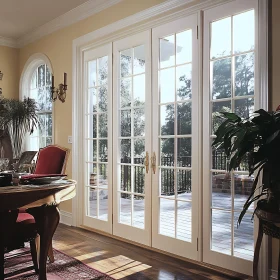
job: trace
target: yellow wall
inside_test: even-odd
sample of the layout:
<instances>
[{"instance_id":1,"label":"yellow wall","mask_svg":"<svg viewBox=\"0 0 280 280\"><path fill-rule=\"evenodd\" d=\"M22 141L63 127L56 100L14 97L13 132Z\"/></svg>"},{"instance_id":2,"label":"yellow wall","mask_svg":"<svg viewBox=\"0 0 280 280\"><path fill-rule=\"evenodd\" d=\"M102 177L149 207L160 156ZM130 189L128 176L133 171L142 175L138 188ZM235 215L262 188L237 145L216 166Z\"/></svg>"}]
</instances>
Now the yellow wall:
<instances>
[{"instance_id":1,"label":"yellow wall","mask_svg":"<svg viewBox=\"0 0 280 280\"><path fill-rule=\"evenodd\" d=\"M39 40L20 49L19 62L20 76L28 58L35 53L42 53L48 56L52 64L55 78L55 85L63 81L63 73L68 72L68 86L66 102L63 104L57 100L54 104L54 143L67 147L71 149L71 145L67 144L67 136L72 134L72 43L74 39L114 22L141 11L165 1L163 0L124 0L118 4L82 21L46 36ZM71 201L66 201L61 205L61 209L65 211L72 212L72 206ZM67 173L71 178L72 164L71 155L67 167Z\"/></svg>"},{"instance_id":2,"label":"yellow wall","mask_svg":"<svg viewBox=\"0 0 280 280\"><path fill-rule=\"evenodd\" d=\"M280 0L272 0L272 53L270 54L272 58L272 91L271 95L272 97L271 104L274 111L280 103L280 78L279 80L280 74L280 32L279 34L280 26L280 19L279 15L280 11ZM277 270L278 262L279 241L273 238L272 243L272 269Z\"/></svg>"},{"instance_id":3,"label":"yellow wall","mask_svg":"<svg viewBox=\"0 0 280 280\"><path fill-rule=\"evenodd\" d=\"M0 71L4 74L3 77L2 81L0 81L0 88L2 88L2 93L5 98L14 98L18 99L19 93L19 77L18 73L19 63L19 50L15 48L6 47L4 46L0 46Z\"/></svg>"}]
</instances>

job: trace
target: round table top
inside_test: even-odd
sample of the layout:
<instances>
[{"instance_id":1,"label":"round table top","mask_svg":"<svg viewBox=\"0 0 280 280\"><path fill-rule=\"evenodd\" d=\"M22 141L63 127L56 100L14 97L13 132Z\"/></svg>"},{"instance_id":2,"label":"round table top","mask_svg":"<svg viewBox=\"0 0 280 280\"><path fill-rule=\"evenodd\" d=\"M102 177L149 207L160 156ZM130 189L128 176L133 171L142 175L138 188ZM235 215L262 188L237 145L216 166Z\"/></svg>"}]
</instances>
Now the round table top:
<instances>
[{"instance_id":1,"label":"round table top","mask_svg":"<svg viewBox=\"0 0 280 280\"><path fill-rule=\"evenodd\" d=\"M73 198L76 194L76 181L72 180L60 180L60 181L45 185L22 185L16 186L0 187L0 212L4 211L17 209L22 208L26 209L29 208L38 207L47 204L58 204L63 201Z\"/></svg>"}]
</instances>

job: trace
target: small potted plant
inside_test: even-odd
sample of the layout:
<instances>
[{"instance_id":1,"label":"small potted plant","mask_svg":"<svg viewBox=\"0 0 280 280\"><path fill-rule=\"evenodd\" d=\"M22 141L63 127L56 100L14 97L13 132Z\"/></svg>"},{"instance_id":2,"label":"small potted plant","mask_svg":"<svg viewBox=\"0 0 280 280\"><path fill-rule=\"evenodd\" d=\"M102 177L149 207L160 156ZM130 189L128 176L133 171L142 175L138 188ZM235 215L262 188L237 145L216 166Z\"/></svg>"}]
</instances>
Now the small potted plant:
<instances>
[{"instance_id":1,"label":"small potted plant","mask_svg":"<svg viewBox=\"0 0 280 280\"><path fill-rule=\"evenodd\" d=\"M247 119L243 119L234 113L221 113L224 120L215 133L216 137L213 143L213 147L224 150L229 162L228 167L229 171L238 168L242 161L249 157L249 176L255 175L250 195L244 205L238 220L239 225L243 217L251 204L258 200L258 206L263 210L274 213L280 212L280 111L270 112L261 109L256 111ZM263 178L259 188L257 187L261 173Z\"/></svg>"}]
</instances>

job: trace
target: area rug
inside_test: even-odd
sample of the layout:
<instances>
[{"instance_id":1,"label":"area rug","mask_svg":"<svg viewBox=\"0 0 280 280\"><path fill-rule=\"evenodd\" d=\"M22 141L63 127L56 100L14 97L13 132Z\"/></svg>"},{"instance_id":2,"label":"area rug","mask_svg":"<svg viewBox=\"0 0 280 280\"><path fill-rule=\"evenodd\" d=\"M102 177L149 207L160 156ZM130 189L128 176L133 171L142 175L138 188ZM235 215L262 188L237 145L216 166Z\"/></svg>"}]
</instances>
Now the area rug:
<instances>
[{"instance_id":1,"label":"area rug","mask_svg":"<svg viewBox=\"0 0 280 280\"><path fill-rule=\"evenodd\" d=\"M54 250L55 263L47 263L47 280L77 280L81 279L92 280L114 280L105 274L98 271L84 264L78 260L67 255L59 251ZM14 251L13 251L5 255L5 279L14 280L37 280L39 275L36 275L33 266L30 253L29 248L26 248Z\"/></svg>"}]
</instances>

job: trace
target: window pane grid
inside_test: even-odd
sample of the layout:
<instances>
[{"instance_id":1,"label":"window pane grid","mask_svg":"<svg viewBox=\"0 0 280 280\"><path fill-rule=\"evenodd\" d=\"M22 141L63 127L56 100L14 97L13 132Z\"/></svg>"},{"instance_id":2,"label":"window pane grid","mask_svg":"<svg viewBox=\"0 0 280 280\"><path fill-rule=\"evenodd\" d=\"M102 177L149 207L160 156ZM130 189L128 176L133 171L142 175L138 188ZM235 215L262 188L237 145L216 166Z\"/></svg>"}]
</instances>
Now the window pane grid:
<instances>
[{"instance_id":1,"label":"window pane grid","mask_svg":"<svg viewBox=\"0 0 280 280\"><path fill-rule=\"evenodd\" d=\"M30 84L30 94L29 92L30 98L34 98L38 105L38 115L41 125L38 130L36 136L29 136L29 150L36 150L44 147L48 145L52 144L52 102L50 97L51 75L47 65L41 65L37 67L32 76Z\"/></svg>"},{"instance_id":2,"label":"window pane grid","mask_svg":"<svg viewBox=\"0 0 280 280\"><path fill-rule=\"evenodd\" d=\"M144 216L145 218L145 170L144 166L145 148L145 91L145 45L140 45L121 51L120 54L119 101L118 108L120 124L118 138L120 151L118 161L118 167L120 171L120 178L118 184L119 201L120 211L118 215L119 222L144 229L145 225Z\"/></svg>"},{"instance_id":3,"label":"window pane grid","mask_svg":"<svg viewBox=\"0 0 280 280\"><path fill-rule=\"evenodd\" d=\"M253 36L248 35L249 39L241 32L248 27L243 24L241 28L239 18L247 18L247 22L250 26L250 21L254 22L254 11L249 11L217 21L211 23L211 27L212 37L211 41L210 58L211 73L210 82L210 110L212 117L211 125L210 140L215 139L214 132L221 123L217 116L217 112L234 112L244 118L248 118L254 109L254 56L255 52L254 41L248 42ZM252 180L248 175L248 166L246 162L242 163L240 169L229 173L227 171L228 162L223 151L219 150L212 150L211 146L211 174L212 202L210 207L212 215L212 236L211 249L218 252L247 259L252 261L253 255L253 234L249 234L253 228L253 223L246 222L247 239L244 251L240 246L240 237L244 237L244 232L240 231L241 227L237 229L236 224L237 219L250 192ZM226 38L219 35L228 29L226 33L231 35ZM248 213L253 213L253 208L251 207ZM234 30L234 26L238 26L239 23L239 29ZM238 45L239 50L235 49Z\"/></svg>"},{"instance_id":4,"label":"window pane grid","mask_svg":"<svg viewBox=\"0 0 280 280\"><path fill-rule=\"evenodd\" d=\"M160 208L160 222L159 233L168 236L187 241L191 241L191 169L191 143L192 137L191 133L192 99L191 91L192 51L192 30L186 30L181 32L172 34L160 39L160 54L158 75L159 77L159 90L160 134L158 139L160 150L159 173L160 179L159 194L158 196Z\"/></svg>"},{"instance_id":5,"label":"window pane grid","mask_svg":"<svg viewBox=\"0 0 280 280\"><path fill-rule=\"evenodd\" d=\"M88 171L86 181L90 184L86 184L87 189L89 190L88 205L88 216L101 220L108 221L108 136L108 86L107 82L108 70L108 57L104 56L88 62L88 73L87 102L85 113L85 119L87 128L85 138L87 150L87 159L84 163L87 165Z\"/></svg>"}]
</instances>

